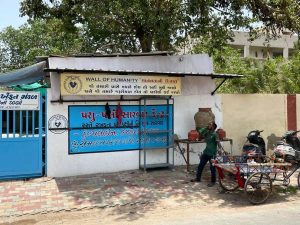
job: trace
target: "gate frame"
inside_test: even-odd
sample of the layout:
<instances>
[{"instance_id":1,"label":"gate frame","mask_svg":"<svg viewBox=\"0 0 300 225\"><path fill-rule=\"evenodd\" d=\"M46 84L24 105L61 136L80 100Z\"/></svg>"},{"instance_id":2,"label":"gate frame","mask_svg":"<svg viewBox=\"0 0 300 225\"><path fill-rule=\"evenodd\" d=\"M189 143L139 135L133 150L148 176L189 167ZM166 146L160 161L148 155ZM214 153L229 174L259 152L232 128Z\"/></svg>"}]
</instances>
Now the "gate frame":
<instances>
[{"instance_id":1,"label":"gate frame","mask_svg":"<svg viewBox=\"0 0 300 225\"><path fill-rule=\"evenodd\" d=\"M47 90L44 96L39 91L39 110L13 110L0 110L0 144L2 147L2 151L0 147L0 160L2 154L2 168L0 164L0 180L26 179L45 176L47 172L47 157L46 153L47 139L46 125L47 107ZM3 114L6 113L6 134L3 129ZM34 91L23 91L29 93ZM36 122L36 116L38 116L38 120ZM25 121L25 127L22 126ZM31 124L31 130L29 128ZM11 119L11 114L13 115Z\"/></svg>"}]
</instances>

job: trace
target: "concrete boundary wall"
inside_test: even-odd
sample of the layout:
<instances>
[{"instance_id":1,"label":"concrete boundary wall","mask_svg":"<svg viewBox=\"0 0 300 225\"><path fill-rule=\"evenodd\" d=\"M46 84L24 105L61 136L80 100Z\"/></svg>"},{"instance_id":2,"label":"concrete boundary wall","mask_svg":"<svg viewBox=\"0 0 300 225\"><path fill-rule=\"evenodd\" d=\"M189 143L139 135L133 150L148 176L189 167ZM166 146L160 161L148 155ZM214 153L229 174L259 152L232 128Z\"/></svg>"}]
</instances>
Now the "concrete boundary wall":
<instances>
[{"instance_id":1,"label":"concrete boundary wall","mask_svg":"<svg viewBox=\"0 0 300 225\"><path fill-rule=\"evenodd\" d=\"M265 140L268 150L272 149L272 148L275 143L287 130L295 128L299 130L300 126L298 119L296 118L300 118L300 100L299 95L294 96L283 94L223 94L221 95L223 122L223 130L224 128L228 137L233 139L233 152L236 154L241 154L243 144L245 143L247 134L252 130L258 129L259 130L263 130L262 135Z\"/></svg>"},{"instance_id":2,"label":"concrete boundary wall","mask_svg":"<svg viewBox=\"0 0 300 225\"><path fill-rule=\"evenodd\" d=\"M218 128L222 128L226 131L227 137L233 139L233 154L241 154L243 144L245 143L247 134L252 130L263 130L262 135L265 140L267 145L267 149L272 149L277 140L288 130L291 125L295 128L299 129L300 125L297 118L300 118L300 100L299 95L294 96L290 96L283 94L278 94L274 95L270 94L233 94L211 95L209 94L214 87L213 83L210 79L204 78L184 78L183 83L186 87L183 95L174 97L174 133L180 138L186 138L189 131L195 128L194 119L193 118L199 107L210 107L215 115ZM111 172L138 169L138 151L112 152L71 155L68 154L68 133L55 134L49 131L47 133L47 175L56 177L105 172ZM62 104L58 103L50 103L51 99L48 99L48 108L47 121L54 115L59 114L63 116L68 120L68 105L93 105L96 103L82 103L70 102ZM195 164L199 163L199 159L198 154L203 151L205 144L191 144L190 163ZM175 160L175 165L185 165L183 158L176 147L174 156ZM164 159L159 151L153 151L153 155L150 156L150 161L159 162ZM198 93L192 93L191 83L199 87ZM230 150L230 146L228 142L223 144L226 150ZM123 102L123 104L132 104L129 102Z\"/></svg>"}]
</instances>

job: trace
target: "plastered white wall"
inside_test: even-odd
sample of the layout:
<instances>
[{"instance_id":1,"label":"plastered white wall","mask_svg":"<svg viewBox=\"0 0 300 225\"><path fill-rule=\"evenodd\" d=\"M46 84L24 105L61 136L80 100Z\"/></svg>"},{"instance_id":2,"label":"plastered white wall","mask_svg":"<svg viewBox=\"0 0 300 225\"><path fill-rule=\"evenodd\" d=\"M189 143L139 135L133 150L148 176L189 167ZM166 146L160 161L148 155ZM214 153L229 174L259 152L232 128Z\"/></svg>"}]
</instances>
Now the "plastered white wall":
<instances>
[{"instance_id":1,"label":"plastered white wall","mask_svg":"<svg viewBox=\"0 0 300 225\"><path fill-rule=\"evenodd\" d=\"M233 153L238 155L242 153L242 148L246 140L248 133L252 130L264 130L261 134L266 143L266 148L270 151L273 147L273 141L276 136L277 139L282 136L287 129L286 94L224 94L220 95L222 98L223 120L224 128L228 137L233 138Z\"/></svg>"},{"instance_id":2,"label":"plastered white wall","mask_svg":"<svg viewBox=\"0 0 300 225\"><path fill-rule=\"evenodd\" d=\"M186 139L189 131L195 129L194 115L198 110L198 108L208 108L206 107L212 108L212 110L215 115L216 119L216 123L220 129L222 126L222 117L220 97L216 96L212 96L208 94L204 95L177 96L175 99L174 123L175 123L174 129L174 133L177 134L180 139ZM199 162L198 154L202 152L206 144L190 144L190 163L194 164ZM183 165L182 157L179 153L179 149L177 147L176 151L176 160L177 164ZM181 147L186 149L186 145L181 143Z\"/></svg>"},{"instance_id":3,"label":"plastered white wall","mask_svg":"<svg viewBox=\"0 0 300 225\"><path fill-rule=\"evenodd\" d=\"M98 173L113 172L136 169L139 169L139 151L110 152L100 153L68 154L68 130L61 134L55 134L47 129L47 176L54 177L58 177ZM211 107L216 117L216 122L220 128L222 125L222 117L220 97L209 95L215 88L214 80L209 77L184 77L182 80L182 96L174 96L174 133L181 138L186 138L189 131L195 128L193 117L200 107ZM68 105L95 105L99 103L95 102L77 102L51 103L52 96L56 96L57 89L48 89L48 101L47 122L54 114L60 114L64 116L68 119ZM166 161L166 155L164 150L152 150L147 156L147 163L160 163ZM204 149L204 143L191 146L192 152L190 158L191 163L199 163L198 154ZM177 148L175 148L175 165L184 165L185 163ZM126 101L121 104L137 104L137 102ZM102 100L103 98L111 99L111 96L100 96ZM172 154L170 154L170 160L172 160Z\"/></svg>"},{"instance_id":4,"label":"plastered white wall","mask_svg":"<svg viewBox=\"0 0 300 225\"><path fill-rule=\"evenodd\" d=\"M123 170L129 170L138 168L138 151L109 152L101 153L72 154L70 156L68 153L68 130L61 134L57 134L52 132L48 130L47 135L47 176L53 177L70 176L75 175L88 174L100 172L113 172ZM59 114L65 116L68 120L68 105L96 105L96 103L62 103L64 104L56 103L52 103L48 102L48 120L54 115Z\"/></svg>"}]
</instances>

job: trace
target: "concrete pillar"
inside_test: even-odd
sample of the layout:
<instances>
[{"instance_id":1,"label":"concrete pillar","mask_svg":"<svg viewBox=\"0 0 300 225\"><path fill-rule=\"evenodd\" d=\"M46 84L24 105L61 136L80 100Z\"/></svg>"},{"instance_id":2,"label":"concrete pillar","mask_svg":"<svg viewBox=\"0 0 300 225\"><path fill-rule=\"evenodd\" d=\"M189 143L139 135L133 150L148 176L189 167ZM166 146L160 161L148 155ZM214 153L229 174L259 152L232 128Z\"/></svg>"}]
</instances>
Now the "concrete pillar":
<instances>
[{"instance_id":1,"label":"concrete pillar","mask_svg":"<svg viewBox=\"0 0 300 225\"><path fill-rule=\"evenodd\" d=\"M249 57L250 52L249 54L250 49L249 51L250 47L249 45L245 45L244 48L244 57Z\"/></svg>"}]
</instances>

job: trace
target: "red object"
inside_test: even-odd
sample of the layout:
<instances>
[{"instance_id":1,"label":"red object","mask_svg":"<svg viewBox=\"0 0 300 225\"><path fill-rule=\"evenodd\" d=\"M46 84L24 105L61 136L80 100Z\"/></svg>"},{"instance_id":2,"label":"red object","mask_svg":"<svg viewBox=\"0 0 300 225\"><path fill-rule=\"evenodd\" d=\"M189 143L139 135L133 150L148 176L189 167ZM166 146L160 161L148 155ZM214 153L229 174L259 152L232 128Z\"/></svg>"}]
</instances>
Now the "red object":
<instances>
[{"instance_id":1,"label":"red object","mask_svg":"<svg viewBox=\"0 0 300 225\"><path fill-rule=\"evenodd\" d=\"M120 103L118 103L116 110L117 125L119 127L122 121L123 113L122 109L120 105Z\"/></svg>"},{"instance_id":2,"label":"red object","mask_svg":"<svg viewBox=\"0 0 300 225\"><path fill-rule=\"evenodd\" d=\"M220 140L224 140L222 139L226 138L226 133L223 129L219 129L215 132L218 134Z\"/></svg>"},{"instance_id":3,"label":"red object","mask_svg":"<svg viewBox=\"0 0 300 225\"><path fill-rule=\"evenodd\" d=\"M288 130L297 130L297 108L296 101L297 103L296 95L294 94L290 94L292 95L287 95L287 120Z\"/></svg>"},{"instance_id":4,"label":"red object","mask_svg":"<svg viewBox=\"0 0 300 225\"><path fill-rule=\"evenodd\" d=\"M199 139L199 135L198 131L194 130L192 130L188 132L188 140L191 141L197 141Z\"/></svg>"},{"instance_id":5,"label":"red object","mask_svg":"<svg viewBox=\"0 0 300 225\"><path fill-rule=\"evenodd\" d=\"M237 172L235 173L232 172L232 173L235 177L239 187L244 188L245 184L245 179L241 176L240 167L238 166L236 166ZM220 179L224 179L224 175L223 170L220 166L219 164L218 166L218 162L213 165L217 168L217 170L218 174Z\"/></svg>"},{"instance_id":6,"label":"red object","mask_svg":"<svg viewBox=\"0 0 300 225\"><path fill-rule=\"evenodd\" d=\"M240 168L238 166L237 169L238 170L236 176L239 187L244 188L245 184L245 179L241 176L240 172Z\"/></svg>"}]
</instances>

